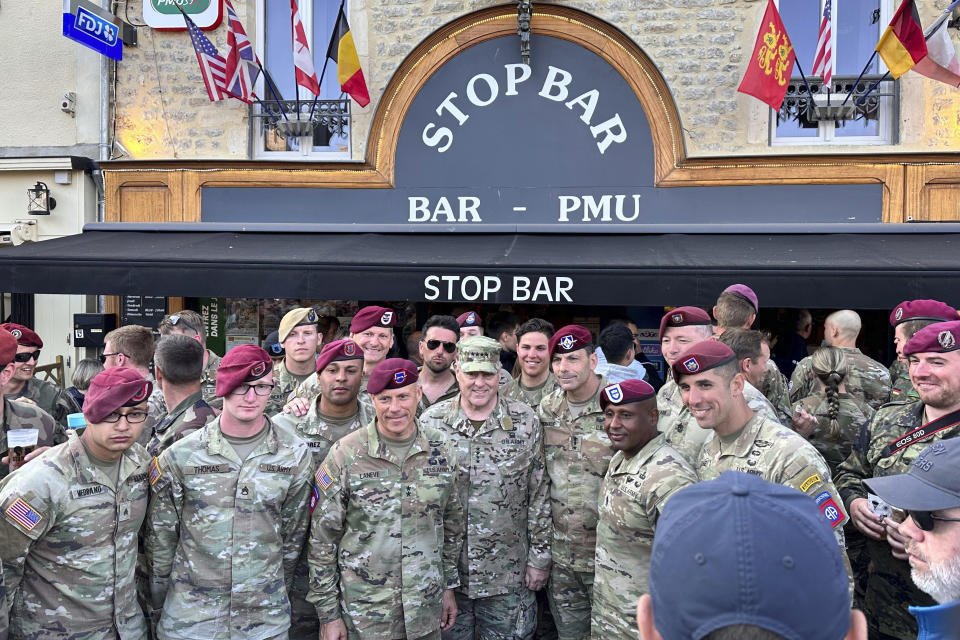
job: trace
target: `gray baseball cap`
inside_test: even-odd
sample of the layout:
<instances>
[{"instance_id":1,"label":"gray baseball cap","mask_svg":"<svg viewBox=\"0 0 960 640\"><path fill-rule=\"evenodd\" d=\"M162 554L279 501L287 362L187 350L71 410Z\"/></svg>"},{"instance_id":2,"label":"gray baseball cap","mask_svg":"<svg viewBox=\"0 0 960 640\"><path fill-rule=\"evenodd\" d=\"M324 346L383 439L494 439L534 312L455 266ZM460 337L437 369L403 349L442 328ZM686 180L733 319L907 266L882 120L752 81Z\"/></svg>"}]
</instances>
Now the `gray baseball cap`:
<instances>
[{"instance_id":1,"label":"gray baseball cap","mask_svg":"<svg viewBox=\"0 0 960 640\"><path fill-rule=\"evenodd\" d=\"M932 511L960 507L960 438L953 438L932 443L915 459L907 473L863 480L865 484L876 494L890 505L906 510L919 511Z\"/></svg>"}]
</instances>

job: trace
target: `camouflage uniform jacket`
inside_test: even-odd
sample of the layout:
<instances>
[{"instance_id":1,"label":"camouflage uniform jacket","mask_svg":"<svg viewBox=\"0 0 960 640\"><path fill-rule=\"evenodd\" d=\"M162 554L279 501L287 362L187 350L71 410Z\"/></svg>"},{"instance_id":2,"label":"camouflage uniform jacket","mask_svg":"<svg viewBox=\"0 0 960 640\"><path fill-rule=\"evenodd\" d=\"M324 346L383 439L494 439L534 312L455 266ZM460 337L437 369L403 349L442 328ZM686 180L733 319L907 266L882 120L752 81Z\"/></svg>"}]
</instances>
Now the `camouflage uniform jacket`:
<instances>
[{"instance_id":1,"label":"camouflage uniform jacket","mask_svg":"<svg viewBox=\"0 0 960 640\"><path fill-rule=\"evenodd\" d=\"M49 414L35 406L26 403L12 402L9 398L3 397L3 427L0 431L0 451L4 452L8 450L6 433L11 430L24 429L35 429L39 430L37 447L50 446L66 442L67 436L65 429L59 424L55 422ZM4 478L10 473L8 464L0 462L0 478Z\"/></svg>"},{"instance_id":2,"label":"camouflage uniform jacket","mask_svg":"<svg viewBox=\"0 0 960 640\"><path fill-rule=\"evenodd\" d=\"M759 389L771 404L775 411L777 421L784 425L790 425L792 417L792 412L789 389L789 381L780 371L773 359L767 359L766 373Z\"/></svg>"},{"instance_id":3,"label":"camouflage uniform jacket","mask_svg":"<svg viewBox=\"0 0 960 640\"><path fill-rule=\"evenodd\" d=\"M321 624L343 617L352 636L381 639L418 638L439 630L442 591L460 586L457 566L464 535L464 514L456 484L456 449L444 434L428 426L422 426L404 461L398 460L382 441L373 420L368 425L336 442L315 476L319 501L312 515L309 546L310 588L307 600L315 605Z\"/></svg>"},{"instance_id":4,"label":"camouflage uniform jacket","mask_svg":"<svg viewBox=\"0 0 960 640\"><path fill-rule=\"evenodd\" d=\"M596 540L597 512L600 487L613 454L609 439L603 429L604 417L599 404L599 393L607 382L602 378L597 391L576 419L569 411L565 390L559 388L543 399L538 409L538 416L544 431L544 446L547 472L550 482L550 498L554 532L552 544L553 562L576 571L593 572Z\"/></svg>"},{"instance_id":5,"label":"camouflage uniform jacket","mask_svg":"<svg viewBox=\"0 0 960 640\"><path fill-rule=\"evenodd\" d=\"M162 607L157 637L188 640L264 639L286 632L290 624L288 589L307 529L309 514L307 506L311 489L309 448L299 438L266 420L267 436L243 463L222 434L219 417L201 429L172 444L150 466L152 497L146 524L145 550L150 576L151 598L155 609Z\"/></svg>"},{"instance_id":6,"label":"camouflage uniform jacket","mask_svg":"<svg viewBox=\"0 0 960 640\"><path fill-rule=\"evenodd\" d=\"M2 604L0 607L0 640L7 640L8 636L8 613L6 604ZM0 603L6 603L6 591L2 569L2 564L0 564Z\"/></svg>"},{"instance_id":7,"label":"camouflage uniform jacket","mask_svg":"<svg viewBox=\"0 0 960 640\"><path fill-rule=\"evenodd\" d=\"M876 410L888 400L891 388L890 374L887 368L865 355L857 348L840 347L845 353L848 364L848 373L844 383L848 393L863 400ZM808 356L799 362L792 375L790 397L791 403L795 403L816 392L818 388L812 368L812 356Z\"/></svg>"},{"instance_id":8,"label":"camouflage uniform jacket","mask_svg":"<svg viewBox=\"0 0 960 640\"><path fill-rule=\"evenodd\" d=\"M661 433L628 460L620 450L614 454L602 486L600 495L592 611L592 635L599 638L636 638L636 611L638 598L649 591L648 583L651 553L656 523L667 499L680 489L698 481L695 472L682 456L668 445Z\"/></svg>"},{"instance_id":9,"label":"camouflage uniform jacket","mask_svg":"<svg viewBox=\"0 0 960 640\"><path fill-rule=\"evenodd\" d=\"M460 395L444 403L434 405L420 419L421 424L444 432L456 446L458 454L460 500L466 511L466 537L459 563L461 594L473 599L513 593L523 586L526 565L546 571L550 569L552 528L543 447L543 432L535 413L528 405L500 396L491 414L477 432L460 407Z\"/></svg>"},{"instance_id":10,"label":"camouflage uniform jacket","mask_svg":"<svg viewBox=\"0 0 960 640\"><path fill-rule=\"evenodd\" d=\"M332 425L325 421L323 415L319 413L319 396L305 415L299 418L289 413L279 413L271 418L274 423L293 432L307 444L311 452L312 463L311 475L323 461L333 444L346 435L359 429L373 420L376 414L371 404L367 402L358 402L358 411L350 422L344 425Z\"/></svg>"},{"instance_id":11,"label":"camouflage uniform jacket","mask_svg":"<svg viewBox=\"0 0 960 640\"><path fill-rule=\"evenodd\" d=\"M838 393L839 409L837 418L841 433L839 437L830 436L830 420L828 416L829 408L825 393L820 393L803 399L801 403L806 411L817 419L818 426L812 435L808 438L824 458L833 473L842 462L847 459L862 428L867 426L875 413L874 409L859 399L847 393Z\"/></svg>"},{"instance_id":12,"label":"camouflage uniform jacket","mask_svg":"<svg viewBox=\"0 0 960 640\"><path fill-rule=\"evenodd\" d=\"M888 402L907 401L913 401L918 399L919 397L909 377L908 367L898 359L888 368L892 383Z\"/></svg>"},{"instance_id":13,"label":"camouflage uniform jacket","mask_svg":"<svg viewBox=\"0 0 960 640\"><path fill-rule=\"evenodd\" d=\"M435 401L432 402L428 399L425 393L422 394L417 410L417 417L419 418L425 411L431 407L445 402L458 395L460 392L458 383L455 376L452 383Z\"/></svg>"},{"instance_id":14,"label":"camouflage uniform jacket","mask_svg":"<svg viewBox=\"0 0 960 640\"><path fill-rule=\"evenodd\" d=\"M20 398L32 400L37 406L50 415L59 424L65 427L67 422L67 415L81 411L81 407L78 406L72 395L49 380L44 380L37 378L32 378L25 382L23 387L19 393L6 395L11 401Z\"/></svg>"},{"instance_id":15,"label":"camouflage uniform jacket","mask_svg":"<svg viewBox=\"0 0 960 640\"><path fill-rule=\"evenodd\" d=\"M221 357L209 349L206 350L207 358L207 363L202 372L201 385L201 389L203 400L213 407L215 403L222 402L217 397L215 393L216 381L216 374L220 365Z\"/></svg>"},{"instance_id":16,"label":"camouflage uniform jacket","mask_svg":"<svg viewBox=\"0 0 960 640\"><path fill-rule=\"evenodd\" d=\"M705 443L700 455L696 470L701 481L713 480L724 471L733 470L757 475L765 480L791 487L809 495L818 505L828 522L832 525L839 544L844 545L842 527L848 519L838 492L832 481L829 468L817 450L803 437L766 417L755 415L737 433L722 437L716 435Z\"/></svg>"},{"instance_id":17,"label":"camouflage uniform jacket","mask_svg":"<svg viewBox=\"0 0 960 640\"><path fill-rule=\"evenodd\" d=\"M887 404L877 411L871 422L862 429L850 455L837 470L836 481L847 509L854 499L868 497L866 488L862 483L863 479L907 473L910 466L920 453L930 445L944 439L960 437L960 425L937 432L899 451L885 455L885 448L922 424L925 406L920 400L910 402L899 402ZM887 542L867 539L872 568L868 583L865 606L868 619L874 619L881 632L898 637L917 633L916 622L906 610L906 605L931 606L935 602L912 583L909 563L894 558Z\"/></svg>"},{"instance_id":18,"label":"camouflage uniform jacket","mask_svg":"<svg viewBox=\"0 0 960 640\"><path fill-rule=\"evenodd\" d=\"M134 578L139 530L147 509L148 495L147 471L149 459L144 449L135 443L121 455L118 489L99 467L94 466L78 436L71 435L68 442L53 448L5 479L0 488L0 548L8 589L12 638L24 638L104 640L146 638L146 623L137 601Z\"/></svg>"},{"instance_id":19,"label":"camouflage uniform jacket","mask_svg":"<svg viewBox=\"0 0 960 640\"><path fill-rule=\"evenodd\" d=\"M202 428L209 422L216 418L217 414L202 397L202 392L197 392L184 400L161 420L154 430L154 434L146 448L151 457L157 457L174 442L179 440L193 432Z\"/></svg>"},{"instance_id":20,"label":"camouflage uniform jacket","mask_svg":"<svg viewBox=\"0 0 960 640\"><path fill-rule=\"evenodd\" d=\"M536 410L544 398L558 388L556 380L551 371L544 383L540 386L534 389L528 389L521 384L521 377L514 378L506 384L500 388L500 396L509 398L523 402Z\"/></svg>"},{"instance_id":21,"label":"camouflage uniform jacket","mask_svg":"<svg viewBox=\"0 0 960 640\"><path fill-rule=\"evenodd\" d=\"M316 373L311 374L305 378L293 374L288 371L283 360L276 367L274 371L274 387L268 402L264 411L265 415L274 415L282 411L285 404L290 400L298 386L311 379L316 379ZM315 393L319 393L319 388L317 388Z\"/></svg>"}]
</instances>

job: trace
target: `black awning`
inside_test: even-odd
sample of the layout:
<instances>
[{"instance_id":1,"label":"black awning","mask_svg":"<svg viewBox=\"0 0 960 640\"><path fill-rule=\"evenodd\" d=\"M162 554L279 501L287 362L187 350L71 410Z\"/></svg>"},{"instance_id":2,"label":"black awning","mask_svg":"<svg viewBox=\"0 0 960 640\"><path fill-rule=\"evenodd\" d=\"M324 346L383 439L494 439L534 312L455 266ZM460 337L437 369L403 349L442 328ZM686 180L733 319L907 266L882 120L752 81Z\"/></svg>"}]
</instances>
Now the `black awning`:
<instances>
[{"instance_id":1,"label":"black awning","mask_svg":"<svg viewBox=\"0 0 960 640\"><path fill-rule=\"evenodd\" d=\"M555 302L557 277L572 280L567 293L575 305L712 305L720 289L735 281L752 285L765 306L887 309L904 299L933 298L957 302L960 289L960 233L951 227L950 232L934 233L682 233L615 234L289 233L197 231L136 231L102 230L0 250L1 291L22 293L109 294L270 298L285 297L503 302L514 301L514 278L518 278L520 301ZM540 284L540 295L534 300L522 300L524 292L532 294Z\"/></svg>"}]
</instances>

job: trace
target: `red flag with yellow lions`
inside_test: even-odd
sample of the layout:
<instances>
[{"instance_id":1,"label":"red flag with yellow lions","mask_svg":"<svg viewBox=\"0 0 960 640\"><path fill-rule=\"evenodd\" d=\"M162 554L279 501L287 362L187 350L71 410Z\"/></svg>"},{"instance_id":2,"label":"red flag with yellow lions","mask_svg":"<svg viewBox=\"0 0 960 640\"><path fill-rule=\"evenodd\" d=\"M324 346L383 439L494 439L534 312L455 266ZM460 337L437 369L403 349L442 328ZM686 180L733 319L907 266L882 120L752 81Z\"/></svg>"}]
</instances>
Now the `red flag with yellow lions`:
<instances>
[{"instance_id":1,"label":"red flag with yellow lions","mask_svg":"<svg viewBox=\"0 0 960 640\"><path fill-rule=\"evenodd\" d=\"M747 69L737 91L756 97L766 103L775 110L780 110L789 82L796 57L794 49L773 0L769 0L761 25L752 55L748 62Z\"/></svg>"}]
</instances>

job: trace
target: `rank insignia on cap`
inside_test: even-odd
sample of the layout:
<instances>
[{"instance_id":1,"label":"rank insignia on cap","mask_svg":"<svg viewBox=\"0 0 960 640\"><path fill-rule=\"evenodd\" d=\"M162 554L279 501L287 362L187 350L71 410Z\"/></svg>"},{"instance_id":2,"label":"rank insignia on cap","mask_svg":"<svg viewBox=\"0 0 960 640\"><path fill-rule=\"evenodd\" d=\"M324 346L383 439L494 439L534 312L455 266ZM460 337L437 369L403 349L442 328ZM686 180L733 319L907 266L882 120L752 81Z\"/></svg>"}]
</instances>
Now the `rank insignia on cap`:
<instances>
[{"instance_id":1,"label":"rank insignia on cap","mask_svg":"<svg viewBox=\"0 0 960 640\"><path fill-rule=\"evenodd\" d=\"M315 474L315 479L318 486L325 491L332 484L333 480L326 469L325 465L321 465Z\"/></svg>"},{"instance_id":2,"label":"rank insignia on cap","mask_svg":"<svg viewBox=\"0 0 960 640\"><path fill-rule=\"evenodd\" d=\"M381 325L389 325L392 319L393 315L393 311L388 311L381 315Z\"/></svg>"},{"instance_id":3,"label":"rank insignia on cap","mask_svg":"<svg viewBox=\"0 0 960 640\"><path fill-rule=\"evenodd\" d=\"M155 485L162 475L158 463L158 459L155 457L151 463L148 472L148 478L151 486Z\"/></svg>"},{"instance_id":4,"label":"rank insignia on cap","mask_svg":"<svg viewBox=\"0 0 960 640\"><path fill-rule=\"evenodd\" d=\"M953 349L956 345L956 340L952 332L948 330L945 330L938 333L938 342L942 348L947 349Z\"/></svg>"},{"instance_id":5,"label":"rank insignia on cap","mask_svg":"<svg viewBox=\"0 0 960 640\"><path fill-rule=\"evenodd\" d=\"M260 377L265 374L266 370L266 364L263 362L259 362L254 365L250 370L250 376L256 378Z\"/></svg>"},{"instance_id":6,"label":"rank insignia on cap","mask_svg":"<svg viewBox=\"0 0 960 640\"><path fill-rule=\"evenodd\" d=\"M476 323L476 316L474 312L471 312L467 318L466 317L465 323L469 325L472 325Z\"/></svg>"},{"instance_id":7,"label":"rank insignia on cap","mask_svg":"<svg viewBox=\"0 0 960 640\"><path fill-rule=\"evenodd\" d=\"M18 340L22 337L22 333L20 329L14 329L10 332L12 336Z\"/></svg>"},{"instance_id":8,"label":"rank insignia on cap","mask_svg":"<svg viewBox=\"0 0 960 640\"><path fill-rule=\"evenodd\" d=\"M141 388L131 399L132 402L136 402L138 403L146 400L149 394L148 392L150 389L150 383L145 382Z\"/></svg>"},{"instance_id":9,"label":"rank insignia on cap","mask_svg":"<svg viewBox=\"0 0 960 640\"><path fill-rule=\"evenodd\" d=\"M566 335L559 339L559 343L563 349L568 350L572 349L576 341L573 335Z\"/></svg>"},{"instance_id":10,"label":"rank insignia on cap","mask_svg":"<svg viewBox=\"0 0 960 640\"><path fill-rule=\"evenodd\" d=\"M683 362L683 366L687 372L692 373L697 373L700 369L700 365L695 357L692 357Z\"/></svg>"},{"instance_id":11,"label":"rank insignia on cap","mask_svg":"<svg viewBox=\"0 0 960 640\"><path fill-rule=\"evenodd\" d=\"M350 342L344 344L343 351L345 355L350 356L354 356L356 353L356 347L354 343Z\"/></svg>"},{"instance_id":12,"label":"rank insignia on cap","mask_svg":"<svg viewBox=\"0 0 960 640\"><path fill-rule=\"evenodd\" d=\"M679 323L683 322L683 315L681 314L675 314L674 316L673 314L671 321L675 323Z\"/></svg>"},{"instance_id":13,"label":"rank insignia on cap","mask_svg":"<svg viewBox=\"0 0 960 640\"><path fill-rule=\"evenodd\" d=\"M26 531L30 531L36 527L43 518L31 505L21 498L17 498L4 512L17 523L23 527Z\"/></svg>"},{"instance_id":14,"label":"rank insignia on cap","mask_svg":"<svg viewBox=\"0 0 960 640\"><path fill-rule=\"evenodd\" d=\"M402 384L406 378L406 372L402 371L394 372L394 380L395 384Z\"/></svg>"},{"instance_id":15,"label":"rank insignia on cap","mask_svg":"<svg viewBox=\"0 0 960 640\"><path fill-rule=\"evenodd\" d=\"M898 307L895 312L895 319L898 321L902 319L903 315L903 309L902 307Z\"/></svg>"},{"instance_id":16,"label":"rank insignia on cap","mask_svg":"<svg viewBox=\"0 0 960 640\"><path fill-rule=\"evenodd\" d=\"M623 393L621 388L619 384L614 384L605 388L604 391L608 399L613 403L619 403L623 398Z\"/></svg>"}]
</instances>

